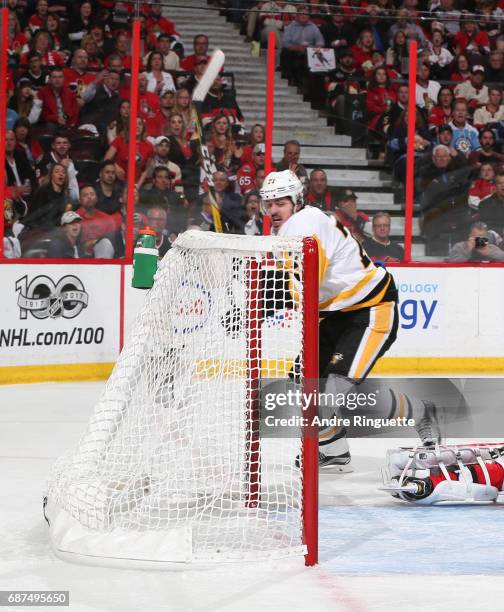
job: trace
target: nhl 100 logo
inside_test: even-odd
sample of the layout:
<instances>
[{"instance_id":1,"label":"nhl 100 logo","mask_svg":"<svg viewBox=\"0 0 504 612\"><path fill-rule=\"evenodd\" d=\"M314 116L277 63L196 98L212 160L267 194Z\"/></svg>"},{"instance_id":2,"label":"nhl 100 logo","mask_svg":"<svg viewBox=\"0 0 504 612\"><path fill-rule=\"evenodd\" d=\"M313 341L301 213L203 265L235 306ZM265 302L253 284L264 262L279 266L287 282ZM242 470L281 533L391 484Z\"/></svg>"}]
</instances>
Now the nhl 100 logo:
<instances>
[{"instance_id":1,"label":"nhl 100 logo","mask_svg":"<svg viewBox=\"0 0 504 612\"><path fill-rule=\"evenodd\" d=\"M36 319L43 319L50 318L54 319L62 317L68 319L72 319L78 316L83 309L88 306L88 295L81 280L73 275L63 276L56 284L49 276L41 275L34 278L29 283L27 274L15 282L15 289L19 294L17 302L20 309L20 319L27 319L29 311Z\"/></svg>"}]
</instances>

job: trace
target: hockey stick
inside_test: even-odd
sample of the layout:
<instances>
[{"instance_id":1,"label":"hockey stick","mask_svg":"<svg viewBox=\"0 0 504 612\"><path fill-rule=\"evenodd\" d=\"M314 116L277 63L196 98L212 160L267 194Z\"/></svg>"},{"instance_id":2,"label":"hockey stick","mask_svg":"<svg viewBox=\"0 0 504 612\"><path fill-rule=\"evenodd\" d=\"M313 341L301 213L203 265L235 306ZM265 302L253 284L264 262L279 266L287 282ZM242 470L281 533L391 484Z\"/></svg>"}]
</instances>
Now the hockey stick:
<instances>
[{"instance_id":1,"label":"hockey stick","mask_svg":"<svg viewBox=\"0 0 504 612\"><path fill-rule=\"evenodd\" d=\"M222 223L213 180L213 174L216 169L203 138L202 119L201 114L203 102L209 90L224 64L225 56L221 50L217 49L214 52L208 66L193 93L192 101L195 114L195 123L202 159L203 167L208 185L208 193L211 205L214 225L216 232L222 233Z\"/></svg>"}]
</instances>

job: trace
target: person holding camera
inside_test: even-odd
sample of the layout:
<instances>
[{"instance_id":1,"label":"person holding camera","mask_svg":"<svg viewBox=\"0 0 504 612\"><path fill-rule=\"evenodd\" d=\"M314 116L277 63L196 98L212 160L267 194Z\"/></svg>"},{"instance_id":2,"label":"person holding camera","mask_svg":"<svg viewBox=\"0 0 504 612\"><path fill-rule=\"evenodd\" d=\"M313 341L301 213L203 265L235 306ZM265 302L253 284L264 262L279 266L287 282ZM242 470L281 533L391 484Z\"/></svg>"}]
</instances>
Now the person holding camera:
<instances>
[{"instance_id":1,"label":"person holding camera","mask_svg":"<svg viewBox=\"0 0 504 612\"><path fill-rule=\"evenodd\" d=\"M467 240L456 243L451 249L447 258L447 262L504 262L504 252L495 243L495 233L488 230L488 226L483 222L479 221L474 223L470 227L470 231Z\"/></svg>"}]
</instances>

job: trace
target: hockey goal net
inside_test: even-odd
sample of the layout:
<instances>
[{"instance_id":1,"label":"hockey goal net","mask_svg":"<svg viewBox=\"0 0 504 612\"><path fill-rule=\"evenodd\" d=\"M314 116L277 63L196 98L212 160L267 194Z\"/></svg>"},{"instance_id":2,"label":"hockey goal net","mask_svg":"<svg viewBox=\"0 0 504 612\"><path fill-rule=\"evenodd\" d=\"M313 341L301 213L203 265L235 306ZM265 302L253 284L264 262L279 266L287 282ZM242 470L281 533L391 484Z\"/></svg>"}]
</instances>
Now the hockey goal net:
<instances>
[{"instance_id":1,"label":"hockey goal net","mask_svg":"<svg viewBox=\"0 0 504 612\"><path fill-rule=\"evenodd\" d=\"M318 255L313 239L237 236L189 231L180 236L160 264L154 287L150 290L86 430L76 449L57 460L49 481L46 509L54 551L61 556L90 563L168 566L169 562L188 563L275 558L304 554L308 565L317 561L317 434L308 428L296 435L271 432L264 436L260 402L260 384L265 379L281 378L296 370L304 381L317 378L318 315L317 306Z\"/></svg>"}]
</instances>

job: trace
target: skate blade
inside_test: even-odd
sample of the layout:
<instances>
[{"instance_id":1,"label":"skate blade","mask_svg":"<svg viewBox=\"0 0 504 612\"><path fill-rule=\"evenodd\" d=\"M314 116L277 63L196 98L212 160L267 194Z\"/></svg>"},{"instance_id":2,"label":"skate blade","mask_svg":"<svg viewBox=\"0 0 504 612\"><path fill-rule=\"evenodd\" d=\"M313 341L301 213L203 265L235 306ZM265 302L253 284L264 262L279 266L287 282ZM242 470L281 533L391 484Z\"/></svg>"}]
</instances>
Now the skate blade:
<instances>
[{"instance_id":1,"label":"skate blade","mask_svg":"<svg viewBox=\"0 0 504 612\"><path fill-rule=\"evenodd\" d=\"M350 473L354 471L353 465L349 464L344 465L339 465L319 466L319 475L331 474Z\"/></svg>"}]
</instances>

